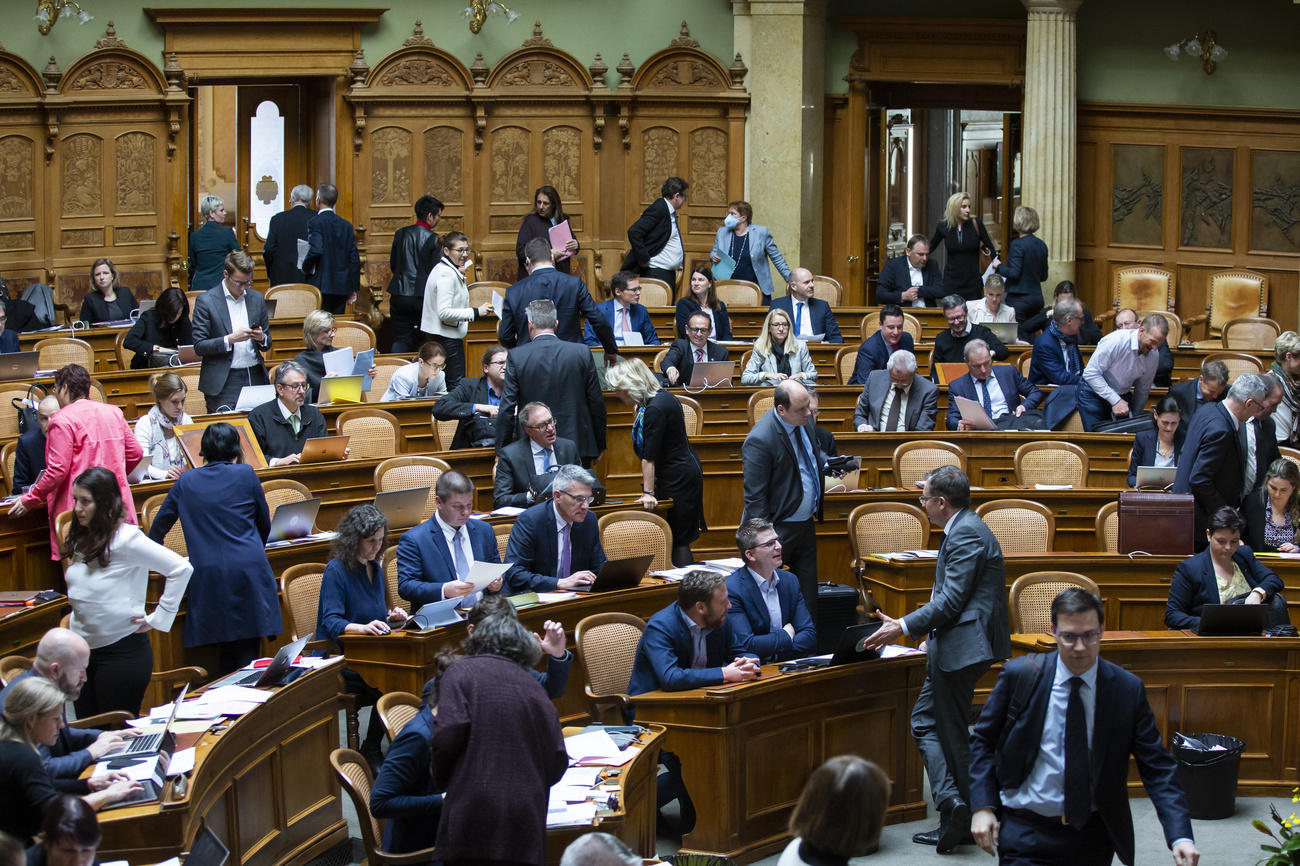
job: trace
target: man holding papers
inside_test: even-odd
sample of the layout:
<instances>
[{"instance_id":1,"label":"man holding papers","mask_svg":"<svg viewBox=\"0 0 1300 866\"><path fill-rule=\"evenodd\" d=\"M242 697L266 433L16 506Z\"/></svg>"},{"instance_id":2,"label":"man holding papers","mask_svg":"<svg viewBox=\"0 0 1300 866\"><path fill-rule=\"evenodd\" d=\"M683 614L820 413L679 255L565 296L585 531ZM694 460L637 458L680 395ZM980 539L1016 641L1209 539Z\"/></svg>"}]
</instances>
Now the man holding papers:
<instances>
[{"instance_id":1,"label":"man holding papers","mask_svg":"<svg viewBox=\"0 0 1300 866\"><path fill-rule=\"evenodd\" d=\"M658 345L660 341L646 308L639 303L640 289L637 274L621 270L610 279L610 287L614 297L597 305L597 309L613 329L615 340L620 346ZM584 337L586 344L594 347L602 345L590 321L585 324Z\"/></svg>"},{"instance_id":2,"label":"man holding papers","mask_svg":"<svg viewBox=\"0 0 1300 866\"><path fill-rule=\"evenodd\" d=\"M398 595L416 606L477 593L475 585L468 580L474 562L500 563L495 535L489 524L471 517L475 489L472 482L463 472L452 470L440 475L435 487L436 512L429 520L403 534L397 548ZM503 585L499 576L485 586L486 591L497 592Z\"/></svg>"},{"instance_id":3,"label":"man holding papers","mask_svg":"<svg viewBox=\"0 0 1300 866\"><path fill-rule=\"evenodd\" d=\"M1015 429L1015 423L1027 410L1034 409L1042 399L1042 393L1019 373L1018 369L1009 365L994 366L988 345L983 340L973 339L964 348L964 356L969 372L953 381L949 387L950 400L946 423L949 430L961 430L978 429L962 416L954 398L959 397L971 400L981 405L996 429Z\"/></svg>"}]
</instances>

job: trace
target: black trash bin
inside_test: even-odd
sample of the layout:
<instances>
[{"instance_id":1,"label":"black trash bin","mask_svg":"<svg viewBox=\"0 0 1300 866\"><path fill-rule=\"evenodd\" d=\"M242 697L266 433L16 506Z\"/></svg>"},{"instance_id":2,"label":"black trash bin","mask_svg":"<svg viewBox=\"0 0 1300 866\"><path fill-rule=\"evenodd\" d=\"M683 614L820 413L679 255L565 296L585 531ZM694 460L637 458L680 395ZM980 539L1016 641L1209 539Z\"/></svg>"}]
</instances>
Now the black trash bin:
<instances>
[{"instance_id":1,"label":"black trash bin","mask_svg":"<svg viewBox=\"0 0 1300 866\"><path fill-rule=\"evenodd\" d=\"M1240 758L1245 746L1244 741L1231 736L1208 733L1175 736L1172 750L1177 762L1176 777L1188 802L1190 817L1203 820L1228 818L1234 815L1239 773ZM1185 737L1198 743L1204 748L1197 748L1185 741ZM1223 750L1208 750L1215 746L1222 746Z\"/></svg>"}]
</instances>

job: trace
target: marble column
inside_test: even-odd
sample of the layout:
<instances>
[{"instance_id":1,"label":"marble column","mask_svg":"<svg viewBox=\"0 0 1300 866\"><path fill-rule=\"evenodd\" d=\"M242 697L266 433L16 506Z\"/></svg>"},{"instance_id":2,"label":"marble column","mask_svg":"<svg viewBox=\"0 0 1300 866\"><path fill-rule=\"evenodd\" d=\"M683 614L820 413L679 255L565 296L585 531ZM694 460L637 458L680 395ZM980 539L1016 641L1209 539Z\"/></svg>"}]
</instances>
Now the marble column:
<instances>
[{"instance_id":1,"label":"marble column","mask_svg":"<svg viewBox=\"0 0 1300 866\"><path fill-rule=\"evenodd\" d=\"M744 197L754 207L754 223L769 226L790 268L801 266L820 274L824 167L825 0L733 0L734 42L749 69L745 82L751 101L746 130L745 184ZM784 280L772 269L777 294L784 294Z\"/></svg>"},{"instance_id":2,"label":"marble column","mask_svg":"<svg viewBox=\"0 0 1300 866\"><path fill-rule=\"evenodd\" d=\"M1074 280L1077 155L1076 13L1083 0L1022 0L1028 11L1025 74L1022 159L1022 203L1036 209L1042 222L1038 235L1049 247L1049 276L1043 287L1047 300L1058 280Z\"/></svg>"}]
</instances>

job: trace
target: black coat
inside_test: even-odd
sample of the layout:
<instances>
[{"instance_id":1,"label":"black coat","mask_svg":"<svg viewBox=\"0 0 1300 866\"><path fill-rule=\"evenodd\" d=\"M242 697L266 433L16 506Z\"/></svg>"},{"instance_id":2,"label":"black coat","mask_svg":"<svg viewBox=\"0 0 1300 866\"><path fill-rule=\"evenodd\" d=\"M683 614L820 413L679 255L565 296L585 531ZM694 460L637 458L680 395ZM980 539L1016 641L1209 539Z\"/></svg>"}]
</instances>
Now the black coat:
<instances>
[{"instance_id":1,"label":"black coat","mask_svg":"<svg viewBox=\"0 0 1300 866\"><path fill-rule=\"evenodd\" d=\"M123 320L129 318L130 312L138 308L138 304L129 288L123 286L116 289L117 303L121 315L112 315L103 294L97 289L90 292L84 297L80 312L79 318L89 324L97 324L102 322Z\"/></svg>"},{"instance_id":2,"label":"black coat","mask_svg":"<svg viewBox=\"0 0 1300 866\"><path fill-rule=\"evenodd\" d=\"M547 403L557 423L557 435L575 441L582 459L596 459L606 448L606 409L591 351L585 344L562 341L553 334L543 334L534 341L511 350L508 355L504 392L496 422L496 439L498 450L518 435L516 409L535 399Z\"/></svg>"},{"instance_id":3,"label":"black coat","mask_svg":"<svg viewBox=\"0 0 1300 866\"><path fill-rule=\"evenodd\" d=\"M684 297L677 301L675 307L675 333L678 338L686 339L687 335L685 330L691 316L703 309L702 305L693 297ZM711 339L728 341L733 339L728 310L725 304L719 300L718 305L713 311L714 329Z\"/></svg>"},{"instance_id":4,"label":"black coat","mask_svg":"<svg viewBox=\"0 0 1300 866\"><path fill-rule=\"evenodd\" d=\"M460 420L450 446L451 450L475 447L475 443L484 440L495 440L495 424L492 418L475 413L474 404L489 404L489 384L486 377L465 377L447 394L434 404L433 415L438 420Z\"/></svg>"},{"instance_id":5,"label":"black coat","mask_svg":"<svg viewBox=\"0 0 1300 866\"><path fill-rule=\"evenodd\" d=\"M949 227L942 220L938 223L929 243L932 254L937 252L939 244L943 243L947 256L942 280L944 289L948 294L957 294L968 300L974 300L983 296L983 289L980 267L980 250L982 246L996 254L995 247L982 222L973 218L959 227Z\"/></svg>"},{"instance_id":6,"label":"black coat","mask_svg":"<svg viewBox=\"0 0 1300 866\"><path fill-rule=\"evenodd\" d=\"M125 336L123 343L124 348L134 353L130 365L131 369L149 368L154 345L175 348L184 345L194 345L192 326L188 315L183 313L174 324L160 323L155 309L150 309L141 314Z\"/></svg>"},{"instance_id":7,"label":"black coat","mask_svg":"<svg viewBox=\"0 0 1300 866\"><path fill-rule=\"evenodd\" d=\"M271 217L267 238L262 253L266 268L269 287L291 283L305 283L306 279L302 270L297 267L298 255L298 240L307 240L307 224L316 213L308 205L296 205Z\"/></svg>"},{"instance_id":8,"label":"black coat","mask_svg":"<svg viewBox=\"0 0 1300 866\"><path fill-rule=\"evenodd\" d=\"M437 235L424 224L417 223L400 228L394 235L390 253L390 268L392 275L387 291L392 295L423 298L426 280L437 260L432 258L437 246L428 242L436 239Z\"/></svg>"},{"instance_id":9,"label":"black coat","mask_svg":"<svg viewBox=\"0 0 1300 866\"><path fill-rule=\"evenodd\" d=\"M291 426L280 410L278 398L262 404L250 411L247 417L264 455L269 460L302 453L303 444L307 439L329 436L324 417L318 409L306 402L300 409L301 425L298 435L294 434Z\"/></svg>"},{"instance_id":10,"label":"black coat","mask_svg":"<svg viewBox=\"0 0 1300 866\"><path fill-rule=\"evenodd\" d=\"M208 219L196 230L190 234L188 259L189 269L189 287L191 291L206 291L220 283L224 272L224 263L227 253L240 248L232 228Z\"/></svg>"},{"instance_id":11,"label":"black coat","mask_svg":"<svg viewBox=\"0 0 1300 866\"><path fill-rule=\"evenodd\" d=\"M537 478L530 440L524 435L498 451L498 462L494 480L493 507L498 508L505 506L528 508L532 504L527 495ZM576 463L580 460L576 444L571 440L557 436L553 448L555 466Z\"/></svg>"},{"instance_id":12,"label":"black coat","mask_svg":"<svg viewBox=\"0 0 1300 866\"><path fill-rule=\"evenodd\" d=\"M674 366L679 371L676 386L684 386L690 383L695 362L694 357L695 349L686 338L673 341L660 365L661 373ZM710 361L728 361L729 353L727 347L710 340L706 343L706 358ZM661 380L667 382L666 375Z\"/></svg>"},{"instance_id":13,"label":"black coat","mask_svg":"<svg viewBox=\"0 0 1300 866\"><path fill-rule=\"evenodd\" d=\"M44 433L38 426L21 435L16 441L13 480L14 489L10 492L16 495L24 493L28 487L35 483L36 476L45 469L45 450L46 438Z\"/></svg>"},{"instance_id":14,"label":"black coat","mask_svg":"<svg viewBox=\"0 0 1300 866\"><path fill-rule=\"evenodd\" d=\"M562 341L583 344L582 318L591 325L604 350L611 354L617 354L617 346L609 320L599 311L585 284L579 277L564 274L553 268L535 268L533 273L508 288L505 293L498 327L500 343L510 349L530 342L526 310L530 302L544 298L552 300L556 306L557 320L556 334Z\"/></svg>"}]
</instances>

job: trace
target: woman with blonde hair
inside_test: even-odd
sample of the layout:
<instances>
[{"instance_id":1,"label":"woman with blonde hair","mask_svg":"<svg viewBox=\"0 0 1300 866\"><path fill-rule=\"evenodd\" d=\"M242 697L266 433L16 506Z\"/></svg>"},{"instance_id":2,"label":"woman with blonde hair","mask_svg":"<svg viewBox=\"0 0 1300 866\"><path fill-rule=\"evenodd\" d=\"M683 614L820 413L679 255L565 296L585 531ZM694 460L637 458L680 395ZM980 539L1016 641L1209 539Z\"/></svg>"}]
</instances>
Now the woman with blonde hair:
<instances>
[{"instance_id":1,"label":"woman with blonde hair","mask_svg":"<svg viewBox=\"0 0 1300 866\"><path fill-rule=\"evenodd\" d=\"M781 309L771 309L765 318L760 335L755 342L751 356L741 376L741 385L761 385L793 379L807 383L816 383L817 373L806 344L794 337L790 316Z\"/></svg>"},{"instance_id":2,"label":"woman with blonde hair","mask_svg":"<svg viewBox=\"0 0 1300 866\"><path fill-rule=\"evenodd\" d=\"M312 310L304 317L303 336L306 349L298 353L293 360L301 366L307 378L308 388L307 401L314 403L318 399L321 379L331 375L326 372L323 357L325 353L334 350L333 341L336 333L334 316L330 313L322 310ZM366 374L372 377L377 373L377 367L372 364Z\"/></svg>"},{"instance_id":3,"label":"woman with blonde hair","mask_svg":"<svg viewBox=\"0 0 1300 866\"><path fill-rule=\"evenodd\" d=\"M1017 321L1023 322L1035 315L1044 308L1042 282L1048 278L1048 246L1035 235L1040 225L1039 216L1033 208L1021 205L1016 208L1013 218L1013 227L1019 236L1011 241L1006 262L997 265L996 272L1004 278L1006 283L1006 303L1015 309Z\"/></svg>"},{"instance_id":4,"label":"woman with blonde hair","mask_svg":"<svg viewBox=\"0 0 1300 866\"><path fill-rule=\"evenodd\" d=\"M943 277L943 284L946 290L959 295L968 301L980 298L983 292L979 256L983 252L996 261L997 257L994 245L981 221L972 215L971 198L967 192L958 192L950 196L945 206L944 217L937 225L930 240L931 255L935 254L941 242L946 252L946 260Z\"/></svg>"},{"instance_id":5,"label":"woman with blonde hair","mask_svg":"<svg viewBox=\"0 0 1300 866\"><path fill-rule=\"evenodd\" d=\"M109 258L100 258L95 260L92 266L92 290L84 297L80 312L80 320L92 325L107 322L117 322L129 319L132 312L138 308L138 304L129 288L121 285L119 271Z\"/></svg>"},{"instance_id":6,"label":"woman with blonde hair","mask_svg":"<svg viewBox=\"0 0 1300 866\"><path fill-rule=\"evenodd\" d=\"M149 380L150 389L156 404L134 424L135 436L149 462L145 474L146 478L152 480L176 480L186 467L186 457L174 429L174 425L194 423L192 417L183 412L188 390L186 384L175 372L155 373Z\"/></svg>"}]
</instances>

